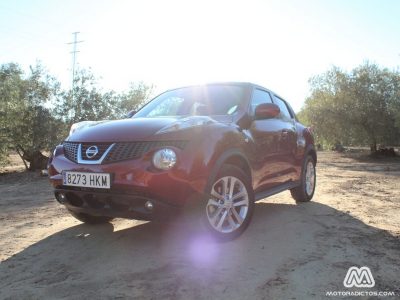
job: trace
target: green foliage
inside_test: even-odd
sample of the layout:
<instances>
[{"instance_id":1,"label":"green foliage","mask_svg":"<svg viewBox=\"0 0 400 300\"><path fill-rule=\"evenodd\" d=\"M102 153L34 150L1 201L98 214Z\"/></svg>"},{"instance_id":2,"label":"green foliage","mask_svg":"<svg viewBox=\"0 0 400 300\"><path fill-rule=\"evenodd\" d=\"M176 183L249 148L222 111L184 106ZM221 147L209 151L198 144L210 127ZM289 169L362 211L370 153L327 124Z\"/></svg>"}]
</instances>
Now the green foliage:
<instances>
[{"instance_id":1,"label":"green foliage","mask_svg":"<svg viewBox=\"0 0 400 300\"><path fill-rule=\"evenodd\" d=\"M17 150L22 155L26 154L26 158L29 162L29 154L53 147L57 142L57 129L61 125L52 114L50 109L46 106L57 92L59 85L53 78L49 76L40 64L30 68L30 73L25 79L23 73L19 66L13 63L0 66L0 122L1 138L0 161L4 161L10 150Z\"/></svg>"},{"instance_id":2,"label":"green foliage","mask_svg":"<svg viewBox=\"0 0 400 300\"><path fill-rule=\"evenodd\" d=\"M19 67L15 64L9 64L0 66L0 161L5 163L10 145L11 138L9 134L9 122L12 122L12 117L16 114L14 113L21 104L19 100L22 83L20 76L22 72Z\"/></svg>"},{"instance_id":3,"label":"green foliage","mask_svg":"<svg viewBox=\"0 0 400 300\"><path fill-rule=\"evenodd\" d=\"M154 85L147 85L142 82L136 83L138 84L131 83L130 87L128 91L119 95L119 101L116 106L115 113L116 117L121 117L125 116L128 112L132 111L136 111L144 105L150 98L153 93Z\"/></svg>"},{"instance_id":4,"label":"green foliage","mask_svg":"<svg viewBox=\"0 0 400 300\"><path fill-rule=\"evenodd\" d=\"M98 84L94 75L89 70L80 70L76 76L73 90L64 91L57 100L56 111L59 116L63 116L63 119L69 126L77 122L88 120L94 121L121 118L126 115L129 111L138 109L149 100L154 86L148 86L143 83L135 84L131 84L130 89L126 92L118 94L113 91L108 91L104 92L97 88Z\"/></svg>"},{"instance_id":5,"label":"green foliage","mask_svg":"<svg viewBox=\"0 0 400 300\"><path fill-rule=\"evenodd\" d=\"M67 136L70 126L74 123L86 120L100 120L120 118L131 110L136 110L148 100L154 87L145 85L144 83L132 84L129 91L119 94L113 91L103 92L98 86L95 76L89 70L80 70L75 79L73 90L61 90L60 85L54 78L50 76L40 64L30 68L30 73L26 76L17 64L11 63L0 66L0 163L6 163L9 151L17 151L25 161L30 163L30 169L40 168L44 167L34 165L36 161L43 162L41 151L50 151Z\"/></svg>"},{"instance_id":6,"label":"green foliage","mask_svg":"<svg viewBox=\"0 0 400 300\"><path fill-rule=\"evenodd\" d=\"M97 81L93 74L86 70L80 70L76 75L73 89L61 93L57 100L56 109L56 114L62 117L65 123L69 126L77 122L88 120L100 120L113 118L115 114L115 106L118 101L116 95L113 91L107 92L103 92L97 88Z\"/></svg>"},{"instance_id":7,"label":"green foliage","mask_svg":"<svg viewBox=\"0 0 400 300\"><path fill-rule=\"evenodd\" d=\"M335 67L323 74L310 78L311 95L306 101L299 115L302 121L312 126L316 135L318 143L332 145L339 141L344 144L351 145L374 145L378 144L391 145L396 145L400 143L400 73L379 68L377 65L366 63L347 73Z\"/></svg>"}]
</instances>

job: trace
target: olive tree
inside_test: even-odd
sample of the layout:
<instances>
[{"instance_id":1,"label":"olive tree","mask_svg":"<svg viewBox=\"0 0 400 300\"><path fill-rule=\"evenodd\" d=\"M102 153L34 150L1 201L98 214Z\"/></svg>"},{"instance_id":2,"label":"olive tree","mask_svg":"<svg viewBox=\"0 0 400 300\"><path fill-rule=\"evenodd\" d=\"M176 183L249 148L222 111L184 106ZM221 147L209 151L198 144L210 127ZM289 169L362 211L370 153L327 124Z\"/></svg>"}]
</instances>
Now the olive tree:
<instances>
[{"instance_id":1,"label":"olive tree","mask_svg":"<svg viewBox=\"0 0 400 300\"><path fill-rule=\"evenodd\" d=\"M58 82L52 77L48 75L46 71L39 63L33 67L30 67L30 72L26 76L20 67L17 64L11 63L0 66L0 119L1 141L0 153L3 163L10 151L16 151L21 157L26 167L32 170L39 168L44 168L46 163L46 158L41 151L51 149L57 142L59 138L57 134L63 125L62 121L55 118L49 105L52 98L57 92L59 88Z\"/></svg>"},{"instance_id":2,"label":"olive tree","mask_svg":"<svg viewBox=\"0 0 400 300\"><path fill-rule=\"evenodd\" d=\"M371 150L376 151L376 144L395 145L400 143L400 123L399 119L400 105L399 89L400 85L400 73L380 68L374 64L366 63L349 72L345 72L335 67L323 74L310 78L311 96L307 98L305 103L299 115L305 122L313 127L319 141L331 145L337 141L351 145L371 145Z\"/></svg>"}]
</instances>

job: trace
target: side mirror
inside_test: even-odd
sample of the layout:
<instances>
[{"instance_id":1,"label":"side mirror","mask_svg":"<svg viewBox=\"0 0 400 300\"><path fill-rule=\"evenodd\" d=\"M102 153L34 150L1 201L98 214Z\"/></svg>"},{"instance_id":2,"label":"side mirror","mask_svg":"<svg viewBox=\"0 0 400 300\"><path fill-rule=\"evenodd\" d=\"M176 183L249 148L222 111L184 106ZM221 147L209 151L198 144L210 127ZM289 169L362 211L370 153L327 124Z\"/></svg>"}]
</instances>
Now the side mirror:
<instances>
[{"instance_id":1,"label":"side mirror","mask_svg":"<svg viewBox=\"0 0 400 300\"><path fill-rule=\"evenodd\" d=\"M136 111L133 110L129 112L125 115L125 118L130 118L136 114Z\"/></svg>"},{"instance_id":2,"label":"side mirror","mask_svg":"<svg viewBox=\"0 0 400 300\"><path fill-rule=\"evenodd\" d=\"M258 105L255 110L255 119L267 119L274 118L280 114L280 108L276 104L270 103L264 103Z\"/></svg>"}]
</instances>

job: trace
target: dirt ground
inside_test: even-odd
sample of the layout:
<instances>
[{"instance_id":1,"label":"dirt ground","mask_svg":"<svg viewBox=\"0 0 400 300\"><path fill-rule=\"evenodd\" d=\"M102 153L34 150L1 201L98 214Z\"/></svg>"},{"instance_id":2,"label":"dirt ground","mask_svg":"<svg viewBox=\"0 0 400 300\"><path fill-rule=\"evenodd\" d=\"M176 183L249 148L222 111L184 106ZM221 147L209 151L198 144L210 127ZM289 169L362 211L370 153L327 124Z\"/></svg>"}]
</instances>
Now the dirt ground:
<instances>
[{"instance_id":1,"label":"dirt ground","mask_svg":"<svg viewBox=\"0 0 400 300\"><path fill-rule=\"evenodd\" d=\"M311 203L295 204L288 191L257 203L254 217L247 231L238 239L225 243L216 243L177 224L166 225L118 219L107 225L93 226L85 225L69 216L61 205L54 200L47 178L35 173L15 173L0 176L0 299L216 299L323 299L328 291L349 291L342 286L344 278L350 266L369 266L376 283L375 287L366 290L400 292L400 161L379 160L374 162L358 160L337 153L323 152L319 154L317 191Z\"/></svg>"}]
</instances>

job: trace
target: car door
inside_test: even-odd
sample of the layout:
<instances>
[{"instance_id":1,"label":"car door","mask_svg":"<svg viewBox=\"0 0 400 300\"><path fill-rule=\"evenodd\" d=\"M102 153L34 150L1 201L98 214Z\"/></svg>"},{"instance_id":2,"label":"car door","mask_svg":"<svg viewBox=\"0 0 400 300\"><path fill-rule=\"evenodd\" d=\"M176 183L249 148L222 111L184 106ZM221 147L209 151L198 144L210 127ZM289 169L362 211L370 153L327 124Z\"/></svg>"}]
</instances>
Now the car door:
<instances>
[{"instance_id":1,"label":"car door","mask_svg":"<svg viewBox=\"0 0 400 300\"><path fill-rule=\"evenodd\" d=\"M249 133L251 134L254 144L252 153L250 159L253 166L253 187L256 193L257 192L267 189L276 185L283 181L279 178L283 170L283 166L280 160L282 160L279 150L281 146L282 131L283 131L285 123L279 121L275 118L271 119L259 119L254 118L255 113L255 109L259 104L266 103L272 103L272 96L268 91L256 88L254 88L252 95L249 115L252 115L254 119L249 129Z\"/></svg>"},{"instance_id":2,"label":"car door","mask_svg":"<svg viewBox=\"0 0 400 300\"><path fill-rule=\"evenodd\" d=\"M280 110L280 115L275 119L276 125L280 131L280 136L278 144L278 149L279 155L277 155L277 160L279 164L280 175L280 179L279 179L281 183L292 180L296 180L295 158L297 145L297 134L295 118L292 112L289 108L287 103L281 98L276 95L273 95L273 103L279 106Z\"/></svg>"}]
</instances>

